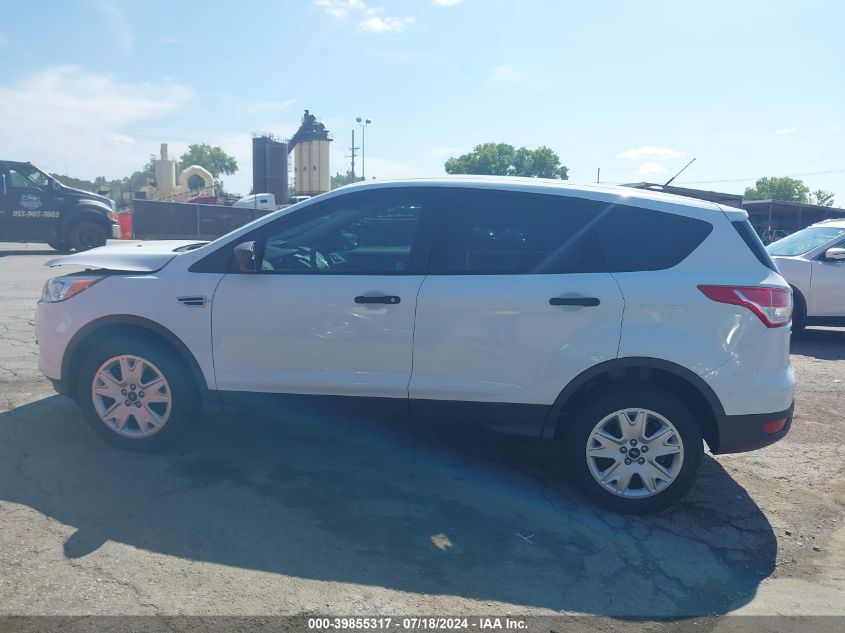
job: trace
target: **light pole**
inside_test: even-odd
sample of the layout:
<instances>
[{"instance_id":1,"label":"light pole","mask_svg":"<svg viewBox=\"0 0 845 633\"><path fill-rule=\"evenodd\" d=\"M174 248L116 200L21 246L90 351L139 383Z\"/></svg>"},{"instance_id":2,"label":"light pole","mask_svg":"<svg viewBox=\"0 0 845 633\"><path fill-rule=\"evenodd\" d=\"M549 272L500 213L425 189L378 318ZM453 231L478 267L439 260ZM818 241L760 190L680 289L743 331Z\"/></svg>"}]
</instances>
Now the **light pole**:
<instances>
[{"instance_id":1,"label":"light pole","mask_svg":"<svg viewBox=\"0 0 845 633\"><path fill-rule=\"evenodd\" d=\"M369 118L356 117L356 122L360 125L362 129L361 148L361 160L362 180L365 180L365 127L373 122Z\"/></svg>"}]
</instances>

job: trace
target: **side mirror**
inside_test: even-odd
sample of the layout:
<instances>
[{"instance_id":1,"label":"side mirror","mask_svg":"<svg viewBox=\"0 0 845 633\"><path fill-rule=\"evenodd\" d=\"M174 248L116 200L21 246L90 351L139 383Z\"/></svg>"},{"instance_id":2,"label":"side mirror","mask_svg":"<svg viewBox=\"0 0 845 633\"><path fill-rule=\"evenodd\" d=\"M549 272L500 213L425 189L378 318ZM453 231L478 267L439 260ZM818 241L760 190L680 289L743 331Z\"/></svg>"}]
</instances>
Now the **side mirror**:
<instances>
[{"instance_id":1,"label":"side mirror","mask_svg":"<svg viewBox=\"0 0 845 633\"><path fill-rule=\"evenodd\" d=\"M824 259L827 261L841 261L845 260L845 248L830 248L825 252Z\"/></svg>"},{"instance_id":2,"label":"side mirror","mask_svg":"<svg viewBox=\"0 0 845 633\"><path fill-rule=\"evenodd\" d=\"M244 273L255 272L257 269L255 255L255 241L248 241L238 244L234 249L234 262L237 270Z\"/></svg>"}]
</instances>

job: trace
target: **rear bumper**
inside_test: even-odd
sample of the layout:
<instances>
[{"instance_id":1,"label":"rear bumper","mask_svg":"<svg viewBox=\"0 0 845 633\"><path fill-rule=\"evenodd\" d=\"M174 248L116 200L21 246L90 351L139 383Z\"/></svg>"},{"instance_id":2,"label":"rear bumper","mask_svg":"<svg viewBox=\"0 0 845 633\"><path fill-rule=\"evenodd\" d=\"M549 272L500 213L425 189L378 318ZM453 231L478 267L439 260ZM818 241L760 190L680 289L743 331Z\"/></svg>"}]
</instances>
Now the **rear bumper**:
<instances>
[{"instance_id":1,"label":"rear bumper","mask_svg":"<svg viewBox=\"0 0 845 633\"><path fill-rule=\"evenodd\" d=\"M741 415L726 415L717 417L719 440L718 449L713 453L720 454L746 452L767 446L783 438L790 431L794 407L794 401L787 410L765 414ZM785 423L782 429L774 433L765 433L764 428L765 423L785 419Z\"/></svg>"}]
</instances>

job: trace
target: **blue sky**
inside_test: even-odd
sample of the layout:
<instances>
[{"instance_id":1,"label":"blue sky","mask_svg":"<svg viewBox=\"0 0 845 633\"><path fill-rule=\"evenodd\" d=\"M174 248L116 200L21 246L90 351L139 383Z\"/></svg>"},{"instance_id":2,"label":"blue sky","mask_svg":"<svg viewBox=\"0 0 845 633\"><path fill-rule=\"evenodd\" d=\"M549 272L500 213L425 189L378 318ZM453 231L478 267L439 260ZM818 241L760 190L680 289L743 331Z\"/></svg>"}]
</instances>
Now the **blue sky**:
<instances>
[{"instance_id":1,"label":"blue sky","mask_svg":"<svg viewBox=\"0 0 845 633\"><path fill-rule=\"evenodd\" d=\"M52 171L83 178L123 176L140 167L165 141L177 157L191 141L218 144L239 159L240 173L225 179L228 189L247 194L251 182L250 137L257 130L292 135L306 107L322 119L333 135L332 171L345 171L355 116L372 118L366 139L367 175L384 178L443 174L443 161L487 140L557 150L575 182L593 182L600 166L603 182L664 181L694 156L698 160L675 184L739 192L760 176L799 175L811 187L835 191L838 206L845 206L845 51L842 45L845 3L838 1L649 1L359 0L204 2L82 0L57 3L36 15L26 3L1 0L0 57L8 62L0 80L0 146L4 157L32 161Z\"/></svg>"}]
</instances>

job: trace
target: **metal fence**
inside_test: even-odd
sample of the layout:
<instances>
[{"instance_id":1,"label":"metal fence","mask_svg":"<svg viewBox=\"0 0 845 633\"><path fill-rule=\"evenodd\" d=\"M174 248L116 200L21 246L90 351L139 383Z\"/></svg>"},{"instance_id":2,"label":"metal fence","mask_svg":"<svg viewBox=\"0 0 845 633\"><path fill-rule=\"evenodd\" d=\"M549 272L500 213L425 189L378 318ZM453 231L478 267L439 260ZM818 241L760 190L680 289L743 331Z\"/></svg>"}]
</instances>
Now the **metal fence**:
<instances>
[{"instance_id":1,"label":"metal fence","mask_svg":"<svg viewBox=\"0 0 845 633\"><path fill-rule=\"evenodd\" d=\"M266 210L216 205L153 201L136 199L132 201L132 231L135 239L198 239L205 240L214 239L268 213Z\"/></svg>"}]
</instances>

